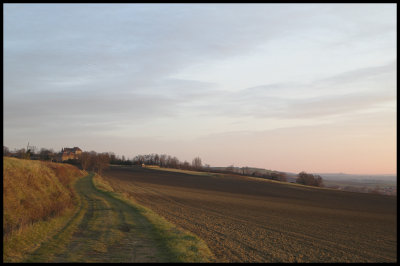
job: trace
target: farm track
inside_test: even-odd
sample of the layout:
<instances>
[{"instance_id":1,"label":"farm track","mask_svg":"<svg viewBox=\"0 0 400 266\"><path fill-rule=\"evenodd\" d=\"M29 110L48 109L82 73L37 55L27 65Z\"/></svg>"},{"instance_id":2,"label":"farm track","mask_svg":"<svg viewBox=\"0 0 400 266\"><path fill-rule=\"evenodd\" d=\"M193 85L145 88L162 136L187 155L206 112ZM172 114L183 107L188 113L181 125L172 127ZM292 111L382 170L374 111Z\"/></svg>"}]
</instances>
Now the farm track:
<instances>
[{"instance_id":1,"label":"farm track","mask_svg":"<svg viewBox=\"0 0 400 266\"><path fill-rule=\"evenodd\" d=\"M396 197L313 189L303 187L249 180L238 177L225 177L197 176L137 168L122 168L114 167L105 173L106 180L117 190L128 193L140 203L152 209L168 220L204 239L219 261L224 262L395 262L397 258L396 217Z\"/></svg>"},{"instance_id":2,"label":"farm track","mask_svg":"<svg viewBox=\"0 0 400 266\"><path fill-rule=\"evenodd\" d=\"M77 181L76 185L76 189L80 197L81 204L80 209L77 213L63 229L50 241L42 245L28 260L30 262L165 262L169 260L166 249L160 245L152 225L134 208L106 194L95 189L92 183L92 174Z\"/></svg>"}]
</instances>

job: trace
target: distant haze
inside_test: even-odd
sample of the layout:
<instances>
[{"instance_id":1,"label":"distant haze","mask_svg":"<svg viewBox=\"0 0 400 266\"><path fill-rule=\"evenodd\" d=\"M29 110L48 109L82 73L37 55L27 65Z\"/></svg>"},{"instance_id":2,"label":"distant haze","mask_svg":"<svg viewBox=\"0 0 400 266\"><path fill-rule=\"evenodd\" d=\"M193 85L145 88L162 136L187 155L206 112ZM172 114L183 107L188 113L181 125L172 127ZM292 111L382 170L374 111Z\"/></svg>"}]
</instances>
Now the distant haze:
<instances>
[{"instance_id":1,"label":"distant haze","mask_svg":"<svg viewBox=\"0 0 400 266\"><path fill-rule=\"evenodd\" d=\"M4 90L3 142L10 149L25 147L29 140L31 145L59 150L63 147L79 147L86 151L111 152L131 158L137 154L166 153L190 162L196 155L212 166L249 166L291 172L367 174L396 174L396 63L396 4L4 4Z\"/></svg>"}]
</instances>

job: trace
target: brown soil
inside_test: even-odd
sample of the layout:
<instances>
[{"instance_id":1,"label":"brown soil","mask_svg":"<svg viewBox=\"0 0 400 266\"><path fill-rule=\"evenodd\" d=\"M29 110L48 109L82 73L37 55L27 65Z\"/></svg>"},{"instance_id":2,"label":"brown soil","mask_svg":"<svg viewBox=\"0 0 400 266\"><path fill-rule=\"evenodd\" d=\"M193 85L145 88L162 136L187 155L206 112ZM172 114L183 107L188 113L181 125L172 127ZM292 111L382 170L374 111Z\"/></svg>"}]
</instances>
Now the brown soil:
<instances>
[{"instance_id":1,"label":"brown soil","mask_svg":"<svg viewBox=\"0 0 400 266\"><path fill-rule=\"evenodd\" d=\"M238 176L202 176L145 169L138 167L112 167L102 175L116 190L129 193L140 203L149 207L162 216L172 222L204 239L219 262L397 262L397 224L396 197L329 190L279 183L275 183Z\"/></svg>"}]
</instances>

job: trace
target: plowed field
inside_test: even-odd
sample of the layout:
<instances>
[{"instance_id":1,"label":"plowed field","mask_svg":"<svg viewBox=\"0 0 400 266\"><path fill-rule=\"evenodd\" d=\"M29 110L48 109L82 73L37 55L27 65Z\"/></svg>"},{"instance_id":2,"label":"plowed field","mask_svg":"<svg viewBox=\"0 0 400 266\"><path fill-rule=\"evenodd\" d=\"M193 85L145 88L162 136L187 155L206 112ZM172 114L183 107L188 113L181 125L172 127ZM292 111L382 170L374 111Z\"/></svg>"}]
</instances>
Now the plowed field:
<instances>
[{"instance_id":1,"label":"plowed field","mask_svg":"<svg viewBox=\"0 0 400 266\"><path fill-rule=\"evenodd\" d=\"M356 193L306 187L292 184L272 182L239 176L204 176L153 170L136 167L112 167L102 175L116 190L128 193L140 203L148 207L175 224L194 233L205 240L219 262L397 262L397 213L396 206L397 198L392 196Z\"/></svg>"}]
</instances>

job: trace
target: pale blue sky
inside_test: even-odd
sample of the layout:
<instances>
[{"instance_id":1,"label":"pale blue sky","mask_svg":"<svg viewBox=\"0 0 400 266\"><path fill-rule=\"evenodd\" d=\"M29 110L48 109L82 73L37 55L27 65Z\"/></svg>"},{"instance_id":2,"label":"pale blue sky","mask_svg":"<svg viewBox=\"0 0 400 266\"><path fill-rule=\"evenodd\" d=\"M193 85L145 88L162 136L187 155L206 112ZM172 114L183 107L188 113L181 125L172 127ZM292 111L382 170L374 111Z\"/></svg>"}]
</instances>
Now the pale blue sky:
<instances>
[{"instance_id":1,"label":"pale blue sky","mask_svg":"<svg viewBox=\"0 0 400 266\"><path fill-rule=\"evenodd\" d=\"M245 165L285 171L368 173L396 173L396 4L4 4L4 144L12 149L24 147L29 142L38 147L55 148L78 146L84 150L111 151L130 158L141 153L167 153L189 161L199 155L204 162L216 166Z\"/></svg>"}]
</instances>

